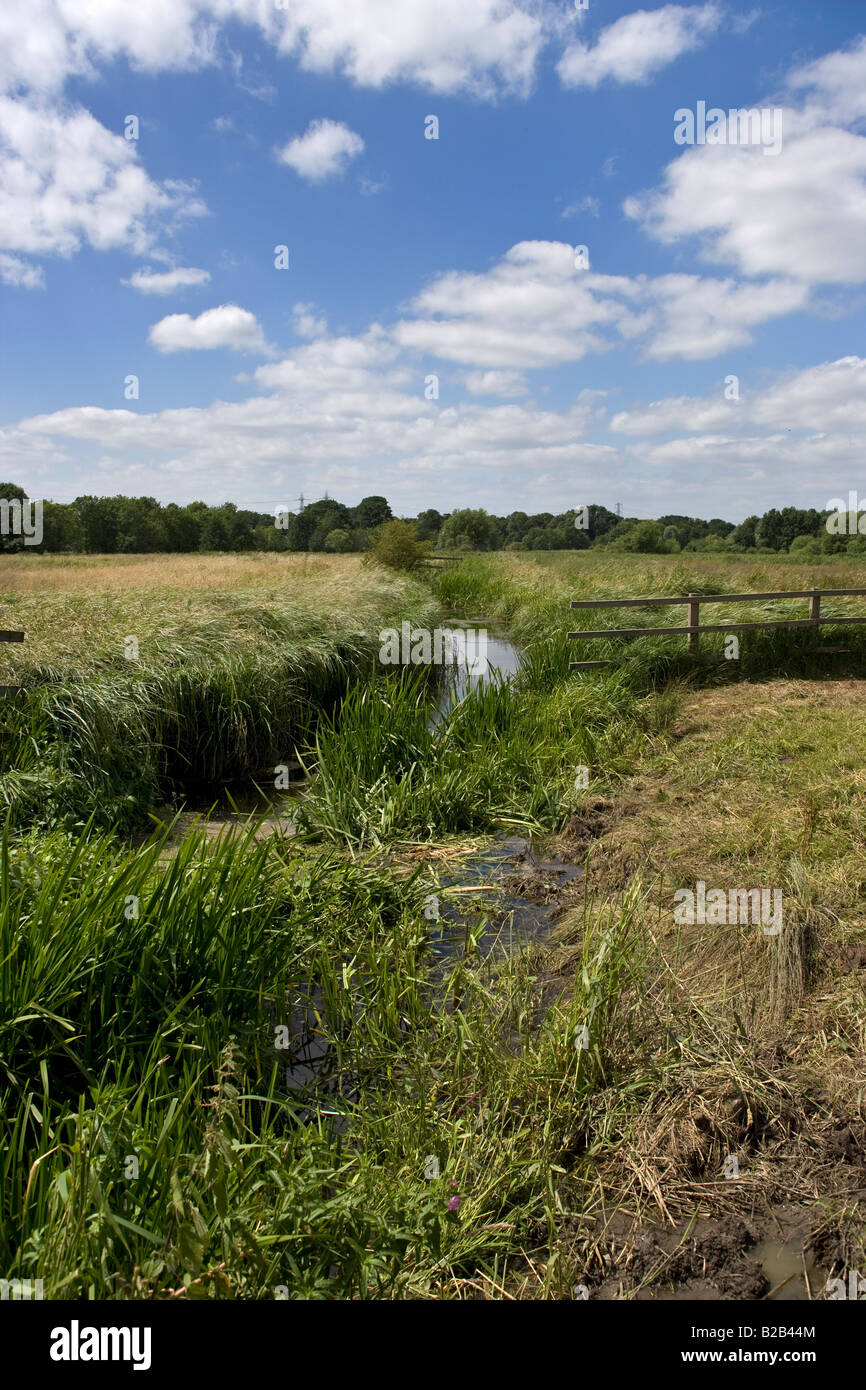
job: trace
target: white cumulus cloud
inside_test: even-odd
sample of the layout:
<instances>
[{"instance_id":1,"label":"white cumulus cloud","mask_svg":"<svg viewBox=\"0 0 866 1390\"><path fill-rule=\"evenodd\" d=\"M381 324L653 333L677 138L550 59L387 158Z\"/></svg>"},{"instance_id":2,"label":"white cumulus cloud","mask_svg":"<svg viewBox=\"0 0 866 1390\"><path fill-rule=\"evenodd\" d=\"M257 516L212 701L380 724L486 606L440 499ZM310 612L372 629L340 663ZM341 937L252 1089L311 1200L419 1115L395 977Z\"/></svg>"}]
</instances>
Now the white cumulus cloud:
<instances>
[{"instance_id":1,"label":"white cumulus cloud","mask_svg":"<svg viewBox=\"0 0 866 1390\"><path fill-rule=\"evenodd\" d=\"M471 372L467 374L465 383L468 391L474 395L492 395L505 398L526 395L528 390L524 377L519 371L495 370Z\"/></svg>"},{"instance_id":2,"label":"white cumulus cloud","mask_svg":"<svg viewBox=\"0 0 866 1390\"><path fill-rule=\"evenodd\" d=\"M556 24L551 8L534 0L404 0L351 0L286 0L278 7L274 0L149 0L145 5L131 5L128 0L5 0L0 9L0 89L58 93L69 76L95 77L100 66L125 57L133 68L147 72L196 70L208 65L232 64L232 51L224 33L227 26L239 23L256 29L281 55L294 57L306 71L339 74L362 86L377 88L404 81L441 93L465 93L491 99L503 92L527 93L531 87L540 50ZM241 84L243 67L235 62Z\"/></svg>"},{"instance_id":3,"label":"white cumulus cloud","mask_svg":"<svg viewBox=\"0 0 866 1390\"><path fill-rule=\"evenodd\" d=\"M154 271L147 267L137 271L124 283L144 294L166 295L180 289L202 285L209 282L211 278L209 271L192 267L179 267L166 271Z\"/></svg>"},{"instance_id":4,"label":"white cumulus cloud","mask_svg":"<svg viewBox=\"0 0 866 1390\"><path fill-rule=\"evenodd\" d=\"M808 103L817 103L824 118L837 120L844 124L866 117L866 36L862 36L849 49L834 51L792 73L788 79L787 86L792 92L804 92Z\"/></svg>"},{"instance_id":5,"label":"white cumulus cloud","mask_svg":"<svg viewBox=\"0 0 866 1390\"><path fill-rule=\"evenodd\" d=\"M317 72L341 72L361 86L382 87L402 80L442 93L464 92L489 99L504 91L525 95L532 86L538 55L546 39L545 7L525 0L438 0L434 5L427 0L351 0L287 0L287 10L276 12L283 25L277 44L284 51L298 54L302 67Z\"/></svg>"},{"instance_id":6,"label":"white cumulus cloud","mask_svg":"<svg viewBox=\"0 0 866 1390\"><path fill-rule=\"evenodd\" d=\"M866 38L848 50L832 52L791 74L783 85L783 104L769 103L781 116L781 149L769 154L758 144L693 145L667 166L659 186L624 201L623 210L657 240L668 245L693 238L704 260L731 265L747 276L776 275L811 284L854 284L866 281L866 137L858 130L866 114ZM756 100L751 106L757 110L768 103Z\"/></svg>"},{"instance_id":7,"label":"white cumulus cloud","mask_svg":"<svg viewBox=\"0 0 866 1390\"><path fill-rule=\"evenodd\" d=\"M789 373L770 384L752 385L741 382L739 399L726 399L721 379L715 394L702 397L669 397L646 406L619 412L611 419L609 427L612 432L640 436L686 431L701 433L723 429L730 431L759 425L775 431L820 433L830 431L866 430L866 358L849 356Z\"/></svg>"},{"instance_id":8,"label":"white cumulus cloud","mask_svg":"<svg viewBox=\"0 0 866 1390\"><path fill-rule=\"evenodd\" d=\"M643 83L682 54L701 46L719 26L723 13L715 3L696 6L667 5L652 11L640 10L622 17L603 29L593 46L579 42L567 47L557 67L564 86L596 88L608 78L620 83Z\"/></svg>"},{"instance_id":9,"label":"white cumulus cloud","mask_svg":"<svg viewBox=\"0 0 866 1390\"><path fill-rule=\"evenodd\" d=\"M394 333L401 345L474 367L513 369L552 367L633 342L647 358L699 360L751 342L752 327L805 307L809 290L799 282L777 279L758 285L695 275L613 276L575 267L574 248L560 242L524 242L512 247L495 267L482 273L449 272L439 277L411 302L412 315L397 323Z\"/></svg>"},{"instance_id":10,"label":"white cumulus cloud","mask_svg":"<svg viewBox=\"0 0 866 1390\"><path fill-rule=\"evenodd\" d=\"M169 315L152 326L147 339L159 352L168 353L186 350L207 350L226 348L238 351L265 353L269 350L260 325L254 314L234 304L226 304L205 311L195 318L187 314Z\"/></svg>"},{"instance_id":11,"label":"white cumulus cloud","mask_svg":"<svg viewBox=\"0 0 866 1390\"><path fill-rule=\"evenodd\" d=\"M343 123L327 119L319 119L312 122L305 133L290 140L278 153L280 160L296 171L303 178L312 183L321 182L330 177L342 175L351 161L363 151L364 145L362 138Z\"/></svg>"},{"instance_id":12,"label":"white cumulus cloud","mask_svg":"<svg viewBox=\"0 0 866 1390\"><path fill-rule=\"evenodd\" d=\"M0 253L0 281L15 287L30 289L44 287L44 274L42 268L34 265L17 256Z\"/></svg>"},{"instance_id":13,"label":"white cumulus cloud","mask_svg":"<svg viewBox=\"0 0 866 1390\"><path fill-rule=\"evenodd\" d=\"M151 180L137 159L133 143L106 129L84 108L61 110L0 97L0 248L13 252L70 256L85 243L99 250L123 248L145 253L152 244L156 220L201 214L205 209L189 186L169 182L159 185Z\"/></svg>"}]
</instances>

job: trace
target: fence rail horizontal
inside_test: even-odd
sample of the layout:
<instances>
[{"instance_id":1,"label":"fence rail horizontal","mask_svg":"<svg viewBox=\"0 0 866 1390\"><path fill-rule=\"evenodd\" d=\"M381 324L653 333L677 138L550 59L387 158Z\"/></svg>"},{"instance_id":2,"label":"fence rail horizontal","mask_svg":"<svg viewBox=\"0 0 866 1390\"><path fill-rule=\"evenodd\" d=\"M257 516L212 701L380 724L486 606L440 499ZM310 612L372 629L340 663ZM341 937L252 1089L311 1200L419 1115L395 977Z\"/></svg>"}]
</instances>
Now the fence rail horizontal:
<instances>
[{"instance_id":1,"label":"fence rail horizontal","mask_svg":"<svg viewBox=\"0 0 866 1390\"><path fill-rule=\"evenodd\" d=\"M735 593L706 595L700 594L669 596L654 596L626 599L588 599L571 601L570 609L587 608L635 607L652 605L663 606L694 603L707 604L713 603L759 601L781 599L811 598L819 594L822 598L866 596L866 588L853 589L785 591L741 594Z\"/></svg>"},{"instance_id":2,"label":"fence rail horizontal","mask_svg":"<svg viewBox=\"0 0 866 1390\"><path fill-rule=\"evenodd\" d=\"M814 627L819 624L866 624L866 617L822 617L816 620L810 619L774 620L747 622L737 622L661 627L647 627L627 629L598 629L567 633L568 639L580 639L645 636L649 635L682 634L688 635L697 633L785 627Z\"/></svg>"}]
</instances>

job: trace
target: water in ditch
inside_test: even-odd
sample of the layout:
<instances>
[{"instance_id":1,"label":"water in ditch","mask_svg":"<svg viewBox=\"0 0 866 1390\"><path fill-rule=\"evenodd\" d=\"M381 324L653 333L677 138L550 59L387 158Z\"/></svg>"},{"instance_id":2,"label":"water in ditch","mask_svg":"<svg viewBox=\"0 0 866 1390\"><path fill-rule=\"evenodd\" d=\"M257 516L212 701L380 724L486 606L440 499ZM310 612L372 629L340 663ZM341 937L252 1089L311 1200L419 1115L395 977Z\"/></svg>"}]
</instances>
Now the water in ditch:
<instances>
[{"instance_id":1,"label":"water in ditch","mask_svg":"<svg viewBox=\"0 0 866 1390\"><path fill-rule=\"evenodd\" d=\"M440 876L441 892L430 897L425 913L432 956L431 987L440 983L458 958L470 951L474 959L492 963L530 945L543 943L556 926L558 890L582 872L581 866L541 858L529 838L504 833L482 850L458 858ZM302 1115L327 1115L337 1131L346 1127L343 1107L350 1108L355 1095L352 1078L334 1075L319 994L313 988L307 996L297 996L291 1030L294 1045L286 1066L286 1088L311 1107ZM455 662L443 668L430 716L431 729L446 723L456 704L475 688L496 679L510 680L519 670L520 651L506 636L490 631L480 618L463 622L449 620L445 636L455 634ZM462 636L467 630L487 634L484 647Z\"/></svg>"},{"instance_id":2,"label":"water in ditch","mask_svg":"<svg viewBox=\"0 0 866 1390\"><path fill-rule=\"evenodd\" d=\"M528 838L504 834L482 850L459 858L440 878L442 891L425 913L433 962L431 985L441 981L458 957L471 948L474 958L492 962L532 943L544 942L555 926L557 890L581 872L579 866L541 859ZM299 1103L296 1117L302 1121L315 1115L329 1116L336 1129L345 1128L344 1109L350 1108L355 1091L352 1078L336 1074L320 995L313 981L294 1001L289 1021L290 1046L285 1055L285 1088ZM246 832L252 819L257 837L294 834L297 807L306 787L302 767L293 764L288 770L288 787L275 791L271 776L226 787L208 803L181 813L176 832L182 835L195 820L208 836ZM445 724L454 708L470 691L495 679L511 680L520 668L520 650L504 635L491 630L482 619L448 620L442 625L453 660L443 668L431 702L430 728Z\"/></svg>"}]
</instances>

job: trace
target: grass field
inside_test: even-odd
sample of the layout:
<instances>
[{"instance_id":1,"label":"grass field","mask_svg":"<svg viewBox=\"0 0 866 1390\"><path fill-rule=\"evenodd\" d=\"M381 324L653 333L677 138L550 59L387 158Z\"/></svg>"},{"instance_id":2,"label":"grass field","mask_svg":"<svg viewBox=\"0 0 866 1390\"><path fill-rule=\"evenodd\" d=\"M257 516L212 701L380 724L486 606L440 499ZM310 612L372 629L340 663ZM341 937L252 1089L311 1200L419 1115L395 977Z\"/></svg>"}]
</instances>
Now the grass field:
<instances>
[{"instance_id":1,"label":"grass field","mask_svg":"<svg viewBox=\"0 0 866 1390\"><path fill-rule=\"evenodd\" d=\"M857 628L821 631L843 654L817 655L810 632L743 633L739 661L725 661L721 633L690 655L683 637L579 644L566 642L572 596L857 587L865 571L847 560L808 566L759 557L615 557L586 553L470 557L429 584L362 567L356 557L16 557L0 562L0 626L25 629L25 647L0 649L27 694L3 705L0 790L8 812L0 855L0 1121L3 1169L0 1256L7 1277L43 1277L47 1297L136 1298L560 1298L581 1281L596 1298L640 1298L666 1284L743 1299L768 1293L755 1244L773 1239L802 1255L806 1287L865 1258L858 1194L866 1185L863 1157L866 745L859 718L865 646ZM492 892L473 910L448 887L443 870L494 836L519 832L587 869L558 892L554 938L494 964L477 947L497 908ZM425 680L374 672L378 628L448 613L509 630L525 651L520 677L470 696L443 726L431 727ZM170 826L139 842L148 811L199 786L252 777L298 751L313 771L295 839L172 837ZM786 925L776 938L750 927L676 924L673 892L696 883L780 887ZM329 1048L328 1094L303 1095L285 1082L286 1042L304 1032ZM460 904L466 934L461 952L437 963L425 910L431 891ZM682 609L631 610L628 624L682 621ZM569 675L568 659L613 657L611 669ZM760 617L761 608L732 605L713 620ZM123 656L126 637L138 637L138 661ZM864 611L840 600L828 612Z\"/></svg>"},{"instance_id":2,"label":"grass field","mask_svg":"<svg viewBox=\"0 0 866 1390\"><path fill-rule=\"evenodd\" d=\"M374 669L379 629L408 614L420 622L433 611L429 595L418 584L338 558L255 555L248 557L43 557L48 563L25 556L0 560L0 625L26 632L25 643L0 646L3 682L26 688L6 720L6 736L0 756L0 797L17 817L61 825L95 816L104 828L138 823L166 796L187 792L203 795L223 782L258 774L294 757L297 746L309 739L318 711L334 703L351 677Z\"/></svg>"}]
</instances>

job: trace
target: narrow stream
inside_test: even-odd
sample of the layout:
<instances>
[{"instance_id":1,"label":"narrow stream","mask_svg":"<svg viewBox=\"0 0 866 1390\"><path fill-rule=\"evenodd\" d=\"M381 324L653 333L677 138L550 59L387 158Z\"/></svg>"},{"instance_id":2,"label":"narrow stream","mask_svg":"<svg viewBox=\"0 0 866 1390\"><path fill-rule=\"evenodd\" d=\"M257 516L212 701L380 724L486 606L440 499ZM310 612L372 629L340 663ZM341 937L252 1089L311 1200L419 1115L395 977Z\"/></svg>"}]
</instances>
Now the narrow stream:
<instances>
[{"instance_id":1,"label":"narrow stream","mask_svg":"<svg viewBox=\"0 0 866 1390\"><path fill-rule=\"evenodd\" d=\"M435 896L428 912L430 946L434 956L431 984L441 981L457 958L466 953L471 932L475 957L495 961L534 942L543 943L556 925L558 889L583 871L577 865L539 859L529 838L505 834L477 853L465 856L440 876L441 893ZM292 1047L286 1054L285 1089L308 1103L297 1118L319 1114L332 1116L337 1129L346 1125L341 1116L353 1094L353 1079L333 1074L331 1048L318 1014L322 1004L314 981L296 1000L289 1025ZM479 619L445 619L441 629L452 640L452 663L442 667L441 679L431 701L430 729L444 725L455 707L470 691L495 679L511 679L519 670L520 654L515 644ZM256 822L256 835L294 834L296 807L306 785L300 765L288 767L289 788L275 791L272 786L251 784L249 780L225 788L210 803L182 814L178 830L181 834L199 815L201 828L214 837L230 828L245 829L251 816ZM468 631L485 634L483 643L467 641ZM328 1108L331 1096L337 1109Z\"/></svg>"},{"instance_id":2,"label":"narrow stream","mask_svg":"<svg viewBox=\"0 0 866 1390\"><path fill-rule=\"evenodd\" d=\"M207 834L215 836L231 826L245 826L251 816L257 819L257 837L277 833L293 835L297 801L304 795L306 780L299 763L289 763L287 776L288 788L278 790L273 787L273 770L262 771L259 783L249 777L225 786L209 800L199 800L179 818L178 833L182 834L198 818L202 818L201 825ZM446 637L453 639L453 662L441 668L441 678L431 702L430 727L434 729L446 721L455 704L464 698L470 690L486 684L495 677L511 678L519 670L520 656L517 647L504 635L491 632L482 619L459 620L448 618L440 626ZM465 636L466 631L485 632L485 661L467 662Z\"/></svg>"},{"instance_id":3,"label":"narrow stream","mask_svg":"<svg viewBox=\"0 0 866 1390\"><path fill-rule=\"evenodd\" d=\"M503 958L533 942L543 942L554 928L557 913L556 895L559 888L583 871L579 866L538 859L530 839L504 834L483 850L465 857L440 876L441 893L431 896L428 912L430 946L435 959L430 978L434 988L457 958L466 953L471 932L474 955L484 960ZM511 679L519 670L520 654L515 644L479 619L446 619L442 630L452 639L453 663L444 666L431 711L430 726L433 730L446 723L453 709L471 690L494 679ZM329 1076L330 1050L317 1018L318 999L314 989L308 998L298 997L291 1030L294 1044L286 1070L286 1089L309 1098L313 1112L332 1115L335 1126L343 1128L340 1111L327 1109L329 1094L337 1105L351 1097L351 1080ZM467 642L466 631L485 634L484 644Z\"/></svg>"},{"instance_id":4,"label":"narrow stream","mask_svg":"<svg viewBox=\"0 0 866 1390\"><path fill-rule=\"evenodd\" d=\"M487 684L495 675L509 680L517 673L520 663L520 651L505 635L491 632L482 619L459 620L447 618L444 633L453 640L456 659L453 664L445 667L436 702L436 713L433 718L434 725L442 722L456 703L463 699L471 689ZM466 660L466 650L459 640L467 631L485 634L484 659L472 664ZM480 648L476 642L476 652Z\"/></svg>"},{"instance_id":5,"label":"narrow stream","mask_svg":"<svg viewBox=\"0 0 866 1390\"><path fill-rule=\"evenodd\" d=\"M581 865L540 858L530 838L504 833L483 849L455 860L439 875L440 889L426 912L431 953L430 988L435 991L462 954L490 963L548 939L559 917L558 890L584 872ZM357 1078L338 1069L317 984L312 980L296 995L289 1022L291 1047L285 1054L284 1089L296 1101L295 1121L305 1123L321 1118L335 1132L346 1132L351 1124L351 1109L360 1097ZM519 670L520 652L504 634L491 632L482 619L448 620L444 632L455 637L452 664L445 666L431 702L430 730L444 727L454 708L473 689L497 678L511 679ZM252 815L257 821L257 834L294 834L294 812L306 784L300 764L289 768L289 789L278 791L245 783L225 788L211 815L207 833L218 833L228 825L244 825ZM750 1254L767 1276L771 1301L803 1301L825 1287L826 1277L805 1253L803 1231L785 1241L766 1237ZM716 1297L716 1290L710 1281L705 1292L660 1284L637 1295L659 1301ZM466 661L468 641L459 637L468 630L486 631L484 658Z\"/></svg>"}]
</instances>

